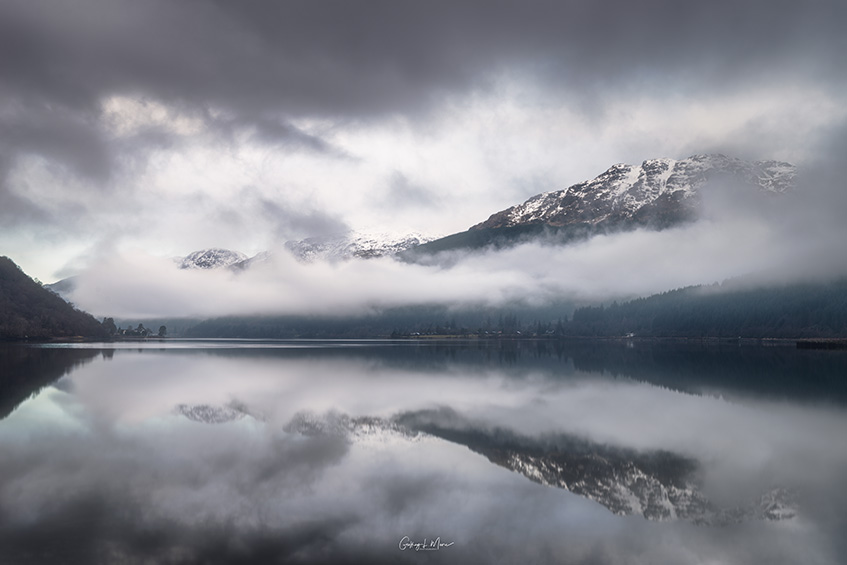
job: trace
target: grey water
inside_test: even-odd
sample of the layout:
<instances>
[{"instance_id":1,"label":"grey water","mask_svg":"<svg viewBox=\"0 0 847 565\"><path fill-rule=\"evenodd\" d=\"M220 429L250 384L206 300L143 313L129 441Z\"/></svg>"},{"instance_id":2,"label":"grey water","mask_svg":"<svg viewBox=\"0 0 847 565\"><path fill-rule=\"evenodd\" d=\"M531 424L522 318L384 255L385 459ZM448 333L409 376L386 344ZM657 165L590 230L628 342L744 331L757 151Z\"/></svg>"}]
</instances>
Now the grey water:
<instances>
[{"instance_id":1,"label":"grey water","mask_svg":"<svg viewBox=\"0 0 847 565\"><path fill-rule=\"evenodd\" d=\"M847 563L847 395L847 352L731 344L718 345L638 342L450 341L166 341L100 344L5 345L0 354L0 563Z\"/></svg>"}]
</instances>

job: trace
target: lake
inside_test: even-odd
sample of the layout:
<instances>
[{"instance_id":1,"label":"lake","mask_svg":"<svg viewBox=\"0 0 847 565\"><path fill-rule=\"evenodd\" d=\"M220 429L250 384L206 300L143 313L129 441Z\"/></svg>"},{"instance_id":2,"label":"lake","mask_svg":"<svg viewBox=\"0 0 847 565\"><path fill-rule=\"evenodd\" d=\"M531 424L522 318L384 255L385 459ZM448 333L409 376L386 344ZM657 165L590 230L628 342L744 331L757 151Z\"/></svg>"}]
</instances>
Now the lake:
<instances>
[{"instance_id":1,"label":"lake","mask_svg":"<svg viewBox=\"0 0 847 565\"><path fill-rule=\"evenodd\" d=\"M168 341L0 346L0 563L770 563L847 563L847 353L744 344L630 342L458 341Z\"/></svg>"}]
</instances>

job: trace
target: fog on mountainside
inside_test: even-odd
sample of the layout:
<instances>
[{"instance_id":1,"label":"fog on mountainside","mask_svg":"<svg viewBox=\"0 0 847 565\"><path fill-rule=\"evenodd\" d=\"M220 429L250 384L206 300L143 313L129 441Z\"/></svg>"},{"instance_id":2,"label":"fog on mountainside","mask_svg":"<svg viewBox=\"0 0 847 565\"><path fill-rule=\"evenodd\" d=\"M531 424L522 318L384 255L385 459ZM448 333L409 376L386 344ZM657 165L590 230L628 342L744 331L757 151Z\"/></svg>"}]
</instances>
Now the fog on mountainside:
<instances>
[{"instance_id":1,"label":"fog on mountainside","mask_svg":"<svg viewBox=\"0 0 847 565\"><path fill-rule=\"evenodd\" d=\"M170 259L159 258L141 251L106 254L80 274L70 300L95 314L133 318L270 314L337 316L370 314L388 308L433 304L495 306L518 302L535 307L553 301L587 304L629 299L691 285L708 284L739 276L757 277L757 284L830 279L847 273L847 262L840 242L847 238L847 229L833 211L841 195L829 185L828 170L822 166L801 171L794 189L751 190L747 180L721 174L707 182L698 176L696 182L665 174L662 187L676 183L683 193L682 202L695 201L697 214L696 221L675 221L656 230L650 222L616 220L614 230L605 228L562 245L542 237L516 241L507 246L441 252L426 261L404 262L385 256L366 259L304 262L290 253L291 246L276 248L244 269L178 270ZM630 181L631 190L620 190L620 175L600 187L611 186L631 203L633 193L647 193L657 203L664 192ZM579 193L582 206L601 191ZM792 171L788 165L777 163L779 171ZM759 181L773 182L773 175L764 175ZM744 163L720 156L731 164Z\"/></svg>"}]
</instances>

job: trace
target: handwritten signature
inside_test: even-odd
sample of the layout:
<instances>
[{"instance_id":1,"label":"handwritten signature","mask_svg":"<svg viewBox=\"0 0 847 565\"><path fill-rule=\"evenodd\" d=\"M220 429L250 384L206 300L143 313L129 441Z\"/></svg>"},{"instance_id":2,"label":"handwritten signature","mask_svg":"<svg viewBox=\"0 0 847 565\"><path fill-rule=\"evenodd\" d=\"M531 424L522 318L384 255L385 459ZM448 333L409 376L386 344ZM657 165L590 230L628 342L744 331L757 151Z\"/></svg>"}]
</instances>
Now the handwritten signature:
<instances>
[{"instance_id":1,"label":"handwritten signature","mask_svg":"<svg viewBox=\"0 0 847 565\"><path fill-rule=\"evenodd\" d=\"M409 536L403 536L399 543L399 549L402 551L408 550L421 551L436 551L448 547L453 546L455 542L442 542L440 536L433 539L424 538L422 542L412 542Z\"/></svg>"}]
</instances>

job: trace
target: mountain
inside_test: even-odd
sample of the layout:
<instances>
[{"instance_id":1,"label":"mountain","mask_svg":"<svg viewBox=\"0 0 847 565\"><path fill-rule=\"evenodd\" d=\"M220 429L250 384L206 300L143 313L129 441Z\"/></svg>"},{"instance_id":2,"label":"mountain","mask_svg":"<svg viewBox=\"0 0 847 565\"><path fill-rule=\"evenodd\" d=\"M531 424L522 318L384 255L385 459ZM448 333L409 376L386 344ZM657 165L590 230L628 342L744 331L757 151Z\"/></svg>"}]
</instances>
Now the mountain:
<instances>
[{"instance_id":1,"label":"mountain","mask_svg":"<svg viewBox=\"0 0 847 565\"><path fill-rule=\"evenodd\" d=\"M393 256L435 239L416 233L400 234L352 232L288 241L283 245L299 262L312 263L318 261L327 261L334 262L355 259L367 259L386 256ZM199 268L206 269L226 267L239 271L247 270L253 266L271 260L273 253L267 250L249 258L240 253L223 249L209 249L195 252L180 260L180 268Z\"/></svg>"},{"instance_id":2,"label":"mountain","mask_svg":"<svg viewBox=\"0 0 847 565\"><path fill-rule=\"evenodd\" d=\"M338 234L330 236L309 238L297 241L289 241L285 243L285 248L299 260L308 263L321 260L326 261L344 261L356 258L365 259L387 256L392 256L435 239L416 233L412 233L400 235L392 234L366 234L354 232L343 234Z\"/></svg>"},{"instance_id":3,"label":"mountain","mask_svg":"<svg viewBox=\"0 0 847 565\"><path fill-rule=\"evenodd\" d=\"M786 284L756 284L754 278L743 277L712 285L688 287L608 306L587 306L576 309L568 323L564 324L562 334L568 336L623 336L629 334L640 337L807 338L847 338L847 279Z\"/></svg>"},{"instance_id":4,"label":"mountain","mask_svg":"<svg viewBox=\"0 0 847 565\"><path fill-rule=\"evenodd\" d=\"M43 287L28 276L9 257L0 257L0 340L66 338L70 337L107 338L108 334L97 320L87 313L77 310L56 294Z\"/></svg>"},{"instance_id":5,"label":"mountain","mask_svg":"<svg viewBox=\"0 0 847 565\"><path fill-rule=\"evenodd\" d=\"M353 259L364 259L396 255L430 241L434 238L415 233L401 235L391 234L368 234L352 232L324 237L318 237L286 242L284 247L303 263L311 263L317 261L345 261ZM273 252L263 251L249 258L241 252L219 248L211 248L195 251L184 257L175 257L174 261L180 269L207 270L228 268L234 271L243 271L271 259ZM56 294L67 299L77 286L78 281L75 275L44 286Z\"/></svg>"},{"instance_id":6,"label":"mountain","mask_svg":"<svg viewBox=\"0 0 847 565\"><path fill-rule=\"evenodd\" d=\"M177 260L180 269L213 269L229 267L247 260L247 256L242 253L225 249L217 248L208 249L196 251L183 258Z\"/></svg>"},{"instance_id":7,"label":"mountain","mask_svg":"<svg viewBox=\"0 0 847 565\"><path fill-rule=\"evenodd\" d=\"M563 226L579 223L617 225L627 223L657 227L667 227L695 217L703 186L720 179L731 184L742 184L767 193L784 193L793 186L796 168L788 163L773 161L748 162L720 155L696 155L683 160L663 159L646 160L639 166L617 164L595 178L561 190L539 194L521 204L496 213L470 229L511 227L520 225L541 224Z\"/></svg>"},{"instance_id":8,"label":"mountain","mask_svg":"<svg viewBox=\"0 0 847 565\"><path fill-rule=\"evenodd\" d=\"M696 155L680 160L665 158L645 160L640 166L617 164L593 179L576 184L564 189L539 194L522 203L493 214L485 221L475 225L463 232L422 245L405 257L413 259L418 255L454 249L509 245L521 240L544 235L561 243L586 238L599 233L639 228L663 229L696 219L702 207L703 194L709 190L723 188L733 191L747 189L765 195L783 194L793 188L797 169L793 164L777 161L762 161L750 162L717 154L713 155Z\"/></svg>"}]
</instances>

